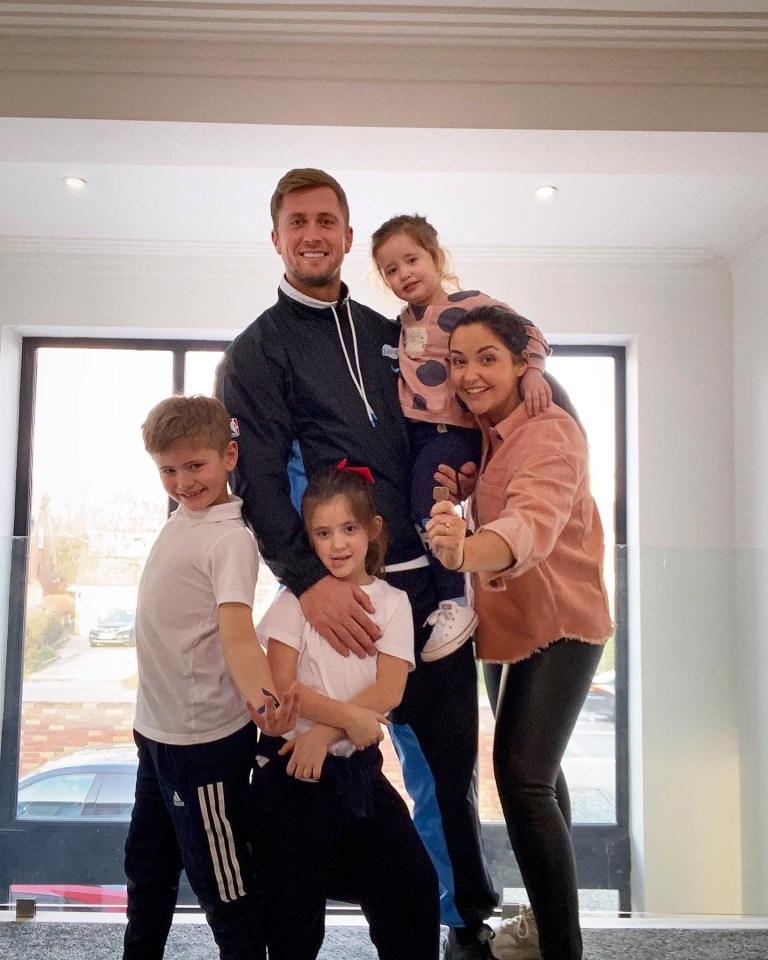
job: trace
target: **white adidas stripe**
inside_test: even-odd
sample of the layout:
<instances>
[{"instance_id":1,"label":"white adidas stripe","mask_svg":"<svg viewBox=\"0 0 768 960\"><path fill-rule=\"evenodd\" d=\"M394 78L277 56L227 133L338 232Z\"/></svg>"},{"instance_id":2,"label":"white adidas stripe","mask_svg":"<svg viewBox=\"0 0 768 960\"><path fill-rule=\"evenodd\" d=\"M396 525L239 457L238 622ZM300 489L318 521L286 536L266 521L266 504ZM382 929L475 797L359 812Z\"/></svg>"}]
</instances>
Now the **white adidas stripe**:
<instances>
[{"instance_id":1,"label":"white adidas stripe","mask_svg":"<svg viewBox=\"0 0 768 960\"><path fill-rule=\"evenodd\" d=\"M198 787L198 799L208 839L210 853L219 891L221 902L231 902L245 895L239 862L237 857L231 825L226 815L222 781Z\"/></svg>"}]
</instances>

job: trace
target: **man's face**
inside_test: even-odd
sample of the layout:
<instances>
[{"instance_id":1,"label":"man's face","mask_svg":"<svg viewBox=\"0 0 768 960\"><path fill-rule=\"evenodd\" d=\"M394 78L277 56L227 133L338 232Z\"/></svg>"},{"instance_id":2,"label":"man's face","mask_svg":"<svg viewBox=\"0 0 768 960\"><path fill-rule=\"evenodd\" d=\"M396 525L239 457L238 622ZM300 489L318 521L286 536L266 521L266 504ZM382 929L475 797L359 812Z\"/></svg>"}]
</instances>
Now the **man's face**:
<instances>
[{"instance_id":1,"label":"man's face","mask_svg":"<svg viewBox=\"0 0 768 960\"><path fill-rule=\"evenodd\" d=\"M330 187L323 186L289 193L285 196L279 213L277 229L272 231L272 240L276 250L283 260L287 277L292 286L306 295L330 302L338 299L340 287L340 271L345 254L351 249L352 229L346 225L336 195Z\"/></svg>"}]
</instances>

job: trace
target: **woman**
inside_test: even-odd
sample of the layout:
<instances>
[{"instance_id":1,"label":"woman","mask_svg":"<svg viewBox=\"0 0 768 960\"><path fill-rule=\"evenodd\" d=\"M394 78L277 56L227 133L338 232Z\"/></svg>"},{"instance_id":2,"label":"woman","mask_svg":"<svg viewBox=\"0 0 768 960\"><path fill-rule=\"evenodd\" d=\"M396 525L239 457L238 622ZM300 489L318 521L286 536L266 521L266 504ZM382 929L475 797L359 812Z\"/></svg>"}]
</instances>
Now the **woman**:
<instances>
[{"instance_id":1,"label":"woman","mask_svg":"<svg viewBox=\"0 0 768 960\"><path fill-rule=\"evenodd\" d=\"M479 307L461 318L450 336L448 361L453 388L477 419L483 432L483 457L471 503L474 536L467 537L466 525L448 501L435 504L427 529L434 552L447 568L470 573L479 623L476 641L478 659L505 665L497 706L494 748L495 777L511 842L531 903L542 960L582 960L582 948L574 858L568 823L557 801L555 783L562 791L561 761L605 643L612 629L602 571L604 544L601 524L589 486L588 450L584 432L565 392L555 381L552 406L529 419L518 387L526 368L527 329L518 317L498 307ZM519 937L509 940L502 957L536 957L535 938ZM456 476L446 469L442 480L456 493Z\"/></svg>"}]
</instances>

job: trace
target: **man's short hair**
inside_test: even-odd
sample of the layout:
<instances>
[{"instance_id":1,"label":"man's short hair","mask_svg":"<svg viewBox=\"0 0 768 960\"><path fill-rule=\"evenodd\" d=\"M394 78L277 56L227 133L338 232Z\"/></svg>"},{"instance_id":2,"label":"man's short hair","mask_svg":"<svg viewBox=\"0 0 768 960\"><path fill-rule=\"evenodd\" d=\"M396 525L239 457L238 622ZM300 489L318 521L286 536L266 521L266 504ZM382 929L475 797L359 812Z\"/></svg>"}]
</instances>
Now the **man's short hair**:
<instances>
[{"instance_id":1,"label":"man's short hair","mask_svg":"<svg viewBox=\"0 0 768 960\"><path fill-rule=\"evenodd\" d=\"M201 395L187 396L176 395L162 401L152 408L142 426L143 439L146 451L151 454L164 453L179 444L195 443L206 449L213 449L223 454L232 439L230 418L223 404L215 398Z\"/></svg>"},{"instance_id":2,"label":"man's short hair","mask_svg":"<svg viewBox=\"0 0 768 960\"><path fill-rule=\"evenodd\" d=\"M273 227L277 232L279 215L285 195L297 191L304 191L321 187L330 187L336 196L344 219L344 226L349 227L349 207L346 195L340 184L330 174L315 168L294 168L286 173L279 181L271 199L270 206Z\"/></svg>"}]
</instances>

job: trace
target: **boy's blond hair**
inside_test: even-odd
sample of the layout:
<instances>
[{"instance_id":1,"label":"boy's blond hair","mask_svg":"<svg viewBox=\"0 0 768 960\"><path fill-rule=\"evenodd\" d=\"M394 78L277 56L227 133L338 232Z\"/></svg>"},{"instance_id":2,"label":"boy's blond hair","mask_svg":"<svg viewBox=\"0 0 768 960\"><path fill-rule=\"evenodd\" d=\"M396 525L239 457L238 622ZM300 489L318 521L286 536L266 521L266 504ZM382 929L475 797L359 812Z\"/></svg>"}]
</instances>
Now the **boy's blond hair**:
<instances>
[{"instance_id":1,"label":"boy's blond hair","mask_svg":"<svg viewBox=\"0 0 768 960\"><path fill-rule=\"evenodd\" d=\"M164 453L178 444L195 443L205 448L224 453L232 438L232 434L229 415L221 402L214 398L201 395L188 396L176 395L162 401L152 408L142 426L142 431L145 449L150 454Z\"/></svg>"}]
</instances>

